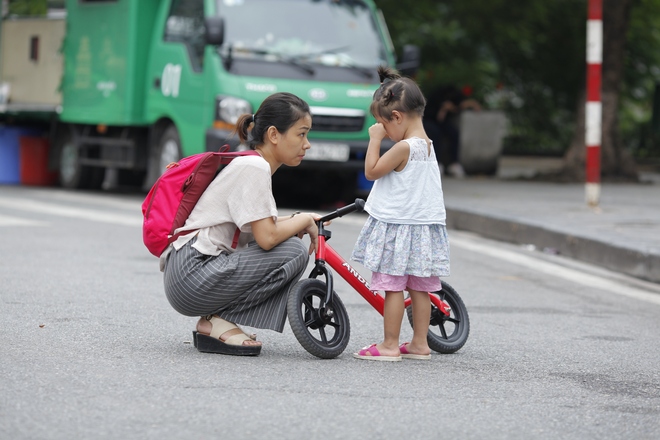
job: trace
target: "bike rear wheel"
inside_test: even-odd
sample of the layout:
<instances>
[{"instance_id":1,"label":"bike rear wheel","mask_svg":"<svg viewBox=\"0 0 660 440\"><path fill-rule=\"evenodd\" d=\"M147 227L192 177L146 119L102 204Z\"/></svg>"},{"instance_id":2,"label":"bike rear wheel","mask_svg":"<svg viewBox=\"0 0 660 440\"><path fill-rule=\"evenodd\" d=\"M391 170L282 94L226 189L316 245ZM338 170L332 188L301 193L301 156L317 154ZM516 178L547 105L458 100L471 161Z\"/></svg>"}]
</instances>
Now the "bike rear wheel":
<instances>
[{"instance_id":1,"label":"bike rear wheel","mask_svg":"<svg viewBox=\"0 0 660 440\"><path fill-rule=\"evenodd\" d=\"M434 305L432 303L431 315L427 340L430 348L435 351L444 354L454 353L464 346L468 338L470 329L468 312L466 307L459 295L448 283L442 281L442 290L431 293L437 296L451 307L450 316L447 316ZM407 306L406 311L410 325L413 326L412 306Z\"/></svg>"},{"instance_id":2,"label":"bike rear wheel","mask_svg":"<svg viewBox=\"0 0 660 440\"><path fill-rule=\"evenodd\" d=\"M343 352L348 344L350 337L350 325L348 315L340 298L333 291L333 299L332 304L322 306L326 296L326 284L320 280L314 279L303 279L293 286L289 294L287 305L287 314L292 331L299 342L309 353L320 358L327 359L335 358Z\"/></svg>"}]
</instances>

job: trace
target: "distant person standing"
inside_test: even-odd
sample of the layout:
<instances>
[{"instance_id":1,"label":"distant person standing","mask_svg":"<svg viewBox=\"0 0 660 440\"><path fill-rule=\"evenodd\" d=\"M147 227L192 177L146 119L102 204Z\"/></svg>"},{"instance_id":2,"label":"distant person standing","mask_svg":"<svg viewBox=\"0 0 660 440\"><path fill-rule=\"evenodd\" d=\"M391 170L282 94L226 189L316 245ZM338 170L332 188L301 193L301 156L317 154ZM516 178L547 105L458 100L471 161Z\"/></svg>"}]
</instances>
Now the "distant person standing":
<instances>
[{"instance_id":1,"label":"distant person standing","mask_svg":"<svg viewBox=\"0 0 660 440\"><path fill-rule=\"evenodd\" d=\"M443 146L446 146L446 154L448 161L447 174L459 178L464 177L465 173L459 161L460 147L460 133L458 125L458 117L463 110L481 111L481 105L475 100L468 97L454 85L443 85L428 95L423 120L424 129L432 141L439 161L441 165L444 157Z\"/></svg>"}]
</instances>

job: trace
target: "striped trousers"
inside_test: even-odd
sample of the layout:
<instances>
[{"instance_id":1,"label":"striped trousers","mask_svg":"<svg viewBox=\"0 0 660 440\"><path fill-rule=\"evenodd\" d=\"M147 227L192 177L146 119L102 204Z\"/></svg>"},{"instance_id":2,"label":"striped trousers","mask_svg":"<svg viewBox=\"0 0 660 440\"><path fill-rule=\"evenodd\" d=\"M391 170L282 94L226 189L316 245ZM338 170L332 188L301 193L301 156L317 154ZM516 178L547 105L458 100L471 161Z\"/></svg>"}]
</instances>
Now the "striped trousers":
<instances>
[{"instance_id":1,"label":"striped trousers","mask_svg":"<svg viewBox=\"0 0 660 440\"><path fill-rule=\"evenodd\" d=\"M286 320L286 310L287 296L290 289L300 278L308 263L308 249L300 238L294 237L268 251L262 250L254 240L247 247L231 254L223 253L217 256L204 255L191 246L197 239L192 239L178 251L172 250L165 265L164 274L164 285L167 299L175 310L186 316L202 316L215 314L226 320L242 325L274 330L282 333Z\"/></svg>"}]
</instances>

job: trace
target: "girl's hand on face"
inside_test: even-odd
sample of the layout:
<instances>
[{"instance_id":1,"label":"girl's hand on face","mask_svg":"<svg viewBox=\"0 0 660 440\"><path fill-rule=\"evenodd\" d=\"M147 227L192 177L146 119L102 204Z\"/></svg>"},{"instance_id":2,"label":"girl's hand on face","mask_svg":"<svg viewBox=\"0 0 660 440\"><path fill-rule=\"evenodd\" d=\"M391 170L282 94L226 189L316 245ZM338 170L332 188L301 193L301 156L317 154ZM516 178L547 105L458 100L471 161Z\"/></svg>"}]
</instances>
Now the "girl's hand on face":
<instances>
[{"instance_id":1,"label":"girl's hand on face","mask_svg":"<svg viewBox=\"0 0 660 440\"><path fill-rule=\"evenodd\" d=\"M380 140L384 139L387 135L386 131L384 127L381 123L375 123L368 130L370 138L374 140Z\"/></svg>"}]
</instances>

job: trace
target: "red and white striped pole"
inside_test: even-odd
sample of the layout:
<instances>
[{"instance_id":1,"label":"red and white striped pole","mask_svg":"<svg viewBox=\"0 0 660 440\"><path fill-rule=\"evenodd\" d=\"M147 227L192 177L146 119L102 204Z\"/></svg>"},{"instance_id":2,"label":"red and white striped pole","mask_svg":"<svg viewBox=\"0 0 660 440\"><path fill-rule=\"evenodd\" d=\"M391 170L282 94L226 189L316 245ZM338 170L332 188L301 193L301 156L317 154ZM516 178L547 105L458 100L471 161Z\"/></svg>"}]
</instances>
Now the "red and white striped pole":
<instances>
[{"instance_id":1,"label":"red and white striped pole","mask_svg":"<svg viewBox=\"0 0 660 440\"><path fill-rule=\"evenodd\" d=\"M598 206L600 197L601 157L602 125L601 80L601 73L603 46L602 0L588 0L587 35L587 51L586 55L587 67L587 93L586 98L585 121L586 167L586 201L591 206Z\"/></svg>"}]
</instances>

